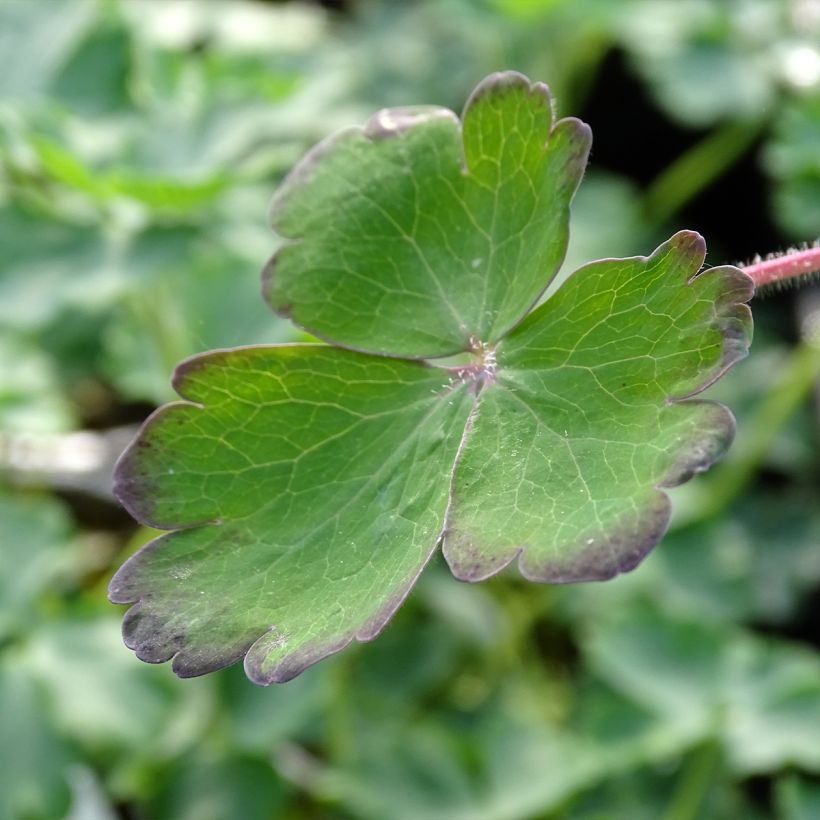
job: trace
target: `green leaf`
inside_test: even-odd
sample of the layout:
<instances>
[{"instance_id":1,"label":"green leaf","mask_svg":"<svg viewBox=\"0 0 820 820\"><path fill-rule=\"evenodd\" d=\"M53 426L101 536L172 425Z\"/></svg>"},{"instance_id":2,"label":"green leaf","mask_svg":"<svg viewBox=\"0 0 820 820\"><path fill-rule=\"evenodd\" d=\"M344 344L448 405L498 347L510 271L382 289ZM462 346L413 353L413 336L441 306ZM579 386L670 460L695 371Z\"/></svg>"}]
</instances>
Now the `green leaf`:
<instances>
[{"instance_id":1,"label":"green leaf","mask_svg":"<svg viewBox=\"0 0 820 820\"><path fill-rule=\"evenodd\" d=\"M174 656L174 669L183 676L199 674L238 660L253 646L246 660L247 673L256 681L285 680L351 640L373 638L400 603L437 545L448 498L450 473L473 400L467 382L451 385L451 373L419 363L377 358L321 346L297 345L239 349L192 359L177 372L175 387L190 403L171 405L161 411L120 464L117 492L130 511L159 528L190 527L153 542L122 568L111 584L112 601L144 600L126 616L125 640L144 660L162 661Z\"/></svg>"},{"instance_id":2,"label":"green leaf","mask_svg":"<svg viewBox=\"0 0 820 820\"><path fill-rule=\"evenodd\" d=\"M775 794L779 817L783 820L810 820L820 815L820 784L792 774L784 777L777 781Z\"/></svg>"},{"instance_id":3,"label":"green leaf","mask_svg":"<svg viewBox=\"0 0 820 820\"><path fill-rule=\"evenodd\" d=\"M101 22L90 33L71 56L55 79L52 92L53 96L73 111L83 116L94 117L125 111L129 106L128 80L132 69L131 40L128 30L120 22Z\"/></svg>"},{"instance_id":4,"label":"green leaf","mask_svg":"<svg viewBox=\"0 0 820 820\"><path fill-rule=\"evenodd\" d=\"M2 737L15 740L0 745L0 816L7 818L30 818L37 820L64 816L69 802L69 792L66 775L69 765L74 762L68 748L49 723L43 697L35 682L21 663L17 653L4 653L0 658L0 731Z\"/></svg>"},{"instance_id":5,"label":"green leaf","mask_svg":"<svg viewBox=\"0 0 820 820\"><path fill-rule=\"evenodd\" d=\"M657 599L673 603L679 609L720 621L747 620L769 624L785 624L796 615L802 601L820 581L820 552L817 547L820 542L820 501L814 492L799 493L792 489L789 494L752 493L740 508L741 515L731 519L718 519L710 525L688 528L669 537L654 563L659 574L655 587Z\"/></svg>"},{"instance_id":6,"label":"green leaf","mask_svg":"<svg viewBox=\"0 0 820 820\"><path fill-rule=\"evenodd\" d=\"M311 739L314 726L321 725L334 691L331 664L322 664L305 673L285 687L278 687L272 690L249 686L246 678L237 670L220 676L222 709L229 727L232 748L250 754L268 756L271 750L287 742L295 742L304 737Z\"/></svg>"},{"instance_id":7,"label":"green leaf","mask_svg":"<svg viewBox=\"0 0 820 820\"><path fill-rule=\"evenodd\" d=\"M782 44L792 34L787 12L777 3L755 2L744 5L716 3L698 0L683 4L668 0L651 0L650 2L622 5L619 26L621 40L635 68L645 80L657 106L671 117L690 126L704 127L729 118L740 120L756 118L774 102L778 79L772 54L774 43ZM766 30L767 37L764 41L757 34Z\"/></svg>"},{"instance_id":8,"label":"green leaf","mask_svg":"<svg viewBox=\"0 0 820 820\"><path fill-rule=\"evenodd\" d=\"M498 348L492 383L481 392L458 467L444 555L457 577L474 581L496 572L520 553L520 569L529 579L554 582L603 579L634 567L666 530L670 501L660 487L674 486L712 464L732 437L733 418L720 404L679 400L703 389L746 351L748 312L736 303L751 296L746 277L733 269L714 268L692 279L703 261L703 243L698 235L681 231L647 259L605 260L581 268L561 290L534 312Z\"/></svg>"},{"instance_id":9,"label":"green leaf","mask_svg":"<svg viewBox=\"0 0 820 820\"><path fill-rule=\"evenodd\" d=\"M57 0L48 4L21 2L12 2L0 4L0 96L6 101L30 103L42 95L54 81L89 27L94 16L94 3Z\"/></svg>"},{"instance_id":10,"label":"green leaf","mask_svg":"<svg viewBox=\"0 0 820 820\"><path fill-rule=\"evenodd\" d=\"M286 794L284 785L268 763L260 759L234 754L221 756L205 753L186 758L152 806L152 817L175 817L181 820L220 820L227 817L241 817L250 820L266 820L280 815Z\"/></svg>"},{"instance_id":11,"label":"green leaf","mask_svg":"<svg viewBox=\"0 0 820 820\"><path fill-rule=\"evenodd\" d=\"M107 306L121 287L119 272L111 263L111 248L99 231L85 225L59 221L43 213L9 204L0 206L0 242L5 250L5 261L0 276L0 321L4 329L17 329L28 334L50 323L70 306L80 306L87 311Z\"/></svg>"},{"instance_id":12,"label":"green leaf","mask_svg":"<svg viewBox=\"0 0 820 820\"><path fill-rule=\"evenodd\" d=\"M149 666L136 670L122 660L115 621L108 618L74 618L64 615L61 619L44 625L32 635L26 649L27 666L48 695L55 725L76 743L85 748L105 754L109 764L129 749L156 759L176 753L202 725L208 716L208 697L202 686L186 690L183 702L177 696L181 692Z\"/></svg>"},{"instance_id":13,"label":"green leaf","mask_svg":"<svg viewBox=\"0 0 820 820\"><path fill-rule=\"evenodd\" d=\"M769 642L692 617L673 617L651 607L633 606L597 625L586 638L585 652L592 668L627 697L656 713L689 728L695 733L721 739L734 772L746 776L765 773L783 766L796 765L815 772L820 771L820 664L813 653L784 642Z\"/></svg>"},{"instance_id":14,"label":"green leaf","mask_svg":"<svg viewBox=\"0 0 820 820\"><path fill-rule=\"evenodd\" d=\"M0 332L0 371L4 374L0 387L0 437L4 433L46 433L63 432L75 426L74 410L61 391L60 378L56 368L48 355L31 341L22 338L13 330L9 332Z\"/></svg>"},{"instance_id":15,"label":"green leaf","mask_svg":"<svg viewBox=\"0 0 820 820\"><path fill-rule=\"evenodd\" d=\"M356 756L333 767L317 783L319 793L335 794L356 817L405 819L425 817L455 820L516 820L550 815L580 792L589 789L598 795L606 780L650 764L667 768L692 742L688 728L647 714L602 687L591 695L583 689L574 693L583 718L579 725L566 726L546 719L543 700L532 710L521 695L523 681L509 668L501 690L466 719L462 706L455 714L442 707L440 701L430 700L422 715L415 709L403 715L401 709L373 718L372 699L363 698L362 719L357 725Z\"/></svg>"},{"instance_id":16,"label":"green leaf","mask_svg":"<svg viewBox=\"0 0 820 820\"><path fill-rule=\"evenodd\" d=\"M133 199L156 211L175 213L195 210L209 204L224 191L228 181L227 177L199 175L195 173L175 175L156 171L150 168L139 168L120 166L109 169L95 168L54 140L37 134L32 140L32 146L45 173L62 184L80 191L102 201L120 197Z\"/></svg>"},{"instance_id":17,"label":"green leaf","mask_svg":"<svg viewBox=\"0 0 820 820\"><path fill-rule=\"evenodd\" d=\"M613 767L605 752L594 745L547 724L534 725L511 719L496 708L485 709L475 726L463 727L439 714L436 721L417 717L410 723L376 731L365 738L362 758L356 765L335 774L332 786L355 816L374 820L388 816L403 820L424 817L457 820L524 820L560 806L572 793L601 780L602 770Z\"/></svg>"},{"instance_id":18,"label":"green leaf","mask_svg":"<svg viewBox=\"0 0 820 820\"><path fill-rule=\"evenodd\" d=\"M772 215L785 232L799 240L809 237L813 239L817 238L820 221L820 158L816 149L817 142L820 137L820 100L815 94L788 105L775 123L773 136L765 147L763 158L768 172L775 184L773 190Z\"/></svg>"},{"instance_id":19,"label":"green leaf","mask_svg":"<svg viewBox=\"0 0 820 820\"><path fill-rule=\"evenodd\" d=\"M381 112L366 128L329 141L285 183L273 206L277 223L292 239L265 274L268 297L312 329L342 344L377 351L381 356L321 345L289 345L221 351L190 359L177 370L174 386L185 401L158 411L119 463L115 492L140 521L174 532L151 543L124 565L110 584L111 601L136 604L125 617L125 641L145 661L169 660L181 676L201 674L245 657L246 672L259 684L285 680L354 639L370 640L384 627L439 543L456 577L479 581L516 559L525 577L550 583L602 579L633 568L666 531L670 503L663 490L710 466L732 438L733 418L720 404L688 401L747 352L751 281L735 268L701 269L706 248L697 233L680 232L650 256L589 263L522 322L522 315L551 280L565 250L568 206L588 147L588 130L575 120L561 121L548 136L550 108L545 88L512 73L489 77L473 95L464 119L466 171L461 171L457 120L442 110ZM406 360L470 350L461 364Z\"/></svg>"},{"instance_id":20,"label":"green leaf","mask_svg":"<svg viewBox=\"0 0 820 820\"><path fill-rule=\"evenodd\" d=\"M38 597L54 582L61 572L62 556L68 549L73 536L73 528L68 511L54 498L12 492L0 488L0 519L3 523L3 548L0 552L0 641L6 641L28 631L36 617Z\"/></svg>"},{"instance_id":21,"label":"green leaf","mask_svg":"<svg viewBox=\"0 0 820 820\"><path fill-rule=\"evenodd\" d=\"M553 123L548 88L511 72L490 77L475 90L463 114L463 133L456 115L444 108L424 107L379 111L364 128L343 131L312 150L284 182L270 208L274 230L295 241L277 253L265 273L265 293L272 306L314 334L354 348L415 358L449 355L474 348L477 341L494 342L520 321L561 265L568 239L568 206L585 167L590 141L589 127L574 118Z\"/></svg>"},{"instance_id":22,"label":"green leaf","mask_svg":"<svg viewBox=\"0 0 820 820\"><path fill-rule=\"evenodd\" d=\"M730 759L735 769L745 775L761 774L787 766L796 766L820 774L820 663L815 653L783 643L750 642L739 642L727 655L729 669L723 697L732 715L726 722L726 742Z\"/></svg>"},{"instance_id":23,"label":"green leaf","mask_svg":"<svg viewBox=\"0 0 820 820\"><path fill-rule=\"evenodd\" d=\"M273 319L260 298L255 266L215 242L206 241L191 230L152 228L136 237L124 260L131 285L107 325L103 339L105 354L102 369L121 394L131 398L149 399L159 404L174 396L167 379L168 370L179 360L203 350L261 342L290 341L299 333L289 322ZM243 316L241 324L236 321L237 316Z\"/></svg>"},{"instance_id":24,"label":"green leaf","mask_svg":"<svg viewBox=\"0 0 820 820\"><path fill-rule=\"evenodd\" d=\"M634 606L620 607L616 617L604 620L588 632L584 647L588 665L608 683L632 700L660 716L669 716L705 736L715 719L716 706L722 689L724 663L722 655L727 646L726 631L692 619L673 619L647 607Z\"/></svg>"},{"instance_id":25,"label":"green leaf","mask_svg":"<svg viewBox=\"0 0 820 820\"><path fill-rule=\"evenodd\" d=\"M572 203L572 231L564 265L560 273L551 284L549 290L554 291L577 267L603 257L634 255L649 244L648 235L640 210L640 201L637 189L627 178L599 172L590 171L585 177L584 181Z\"/></svg>"}]
</instances>

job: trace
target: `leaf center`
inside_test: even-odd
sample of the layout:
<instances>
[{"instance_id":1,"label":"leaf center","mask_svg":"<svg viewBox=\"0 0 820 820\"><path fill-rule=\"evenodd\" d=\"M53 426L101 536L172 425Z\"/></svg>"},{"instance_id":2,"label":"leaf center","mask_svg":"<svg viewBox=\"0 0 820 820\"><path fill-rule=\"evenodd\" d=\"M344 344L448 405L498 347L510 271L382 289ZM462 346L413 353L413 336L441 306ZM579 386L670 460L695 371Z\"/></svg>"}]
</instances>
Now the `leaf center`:
<instances>
[{"instance_id":1,"label":"leaf center","mask_svg":"<svg viewBox=\"0 0 820 820\"><path fill-rule=\"evenodd\" d=\"M493 345L473 339L471 343L471 353L472 361L468 364L449 368L456 378L463 382L474 382L476 395L485 387L494 383L497 368L496 355L496 349Z\"/></svg>"}]
</instances>

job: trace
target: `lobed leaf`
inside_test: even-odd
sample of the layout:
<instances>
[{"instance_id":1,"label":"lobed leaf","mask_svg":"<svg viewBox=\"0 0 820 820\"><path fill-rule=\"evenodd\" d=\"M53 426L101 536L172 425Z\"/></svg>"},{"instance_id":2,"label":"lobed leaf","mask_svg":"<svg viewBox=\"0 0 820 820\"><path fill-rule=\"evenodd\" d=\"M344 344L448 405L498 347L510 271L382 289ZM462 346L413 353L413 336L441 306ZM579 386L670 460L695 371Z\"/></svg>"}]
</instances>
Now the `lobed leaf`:
<instances>
[{"instance_id":1,"label":"lobed leaf","mask_svg":"<svg viewBox=\"0 0 820 820\"><path fill-rule=\"evenodd\" d=\"M617 617L593 625L586 636L584 650L588 663L601 677L625 696L656 714L720 741L732 768L743 776L758 775L792 765L815 772L820 771L820 666L815 655L796 645L769 641L694 617L674 616L641 604L624 608Z\"/></svg>"},{"instance_id":2,"label":"lobed leaf","mask_svg":"<svg viewBox=\"0 0 820 820\"><path fill-rule=\"evenodd\" d=\"M706 250L699 235L681 231L649 258L595 261L576 272L564 286L496 347L496 372L479 397L454 486L454 500L443 552L457 577L476 581L495 573L520 553L520 571L531 580L556 582L601 580L633 568L667 530L670 502L661 488L680 484L718 459L734 434L734 419L724 406L711 402L682 400L708 386L745 352L750 326L749 310L740 303L753 293L748 278L735 268L714 268L698 275Z\"/></svg>"},{"instance_id":3,"label":"lobed leaf","mask_svg":"<svg viewBox=\"0 0 820 820\"><path fill-rule=\"evenodd\" d=\"M577 271L541 306L521 320L555 273L566 247L568 205L585 162L589 131L574 119L552 123L547 89L510 72L482 82L465 109L463 141L454 115L441 109L392 110L379 114L364 130L347 131L313 152L284 184L273 205L274 224L292 240L265 271L265 292L274 306L338 345L283 345L218 351L189 359L176 371L175 386L183 400L154 414L118 466L115 492L135 518L170 532L128 560L110 584L111 601L135 604L125 617L125 641L144 661L167 661L182 676L201 674L245 658L246 672L258 684L284 681L355 639L370 640L384 627L439 544L457 578L480 581L516 559L525 577L551 583L603 579L633 568L666 531L670 504L664 490L707 468L732 440L734 418L719 404L690 400L747 352L752 282L736 268L701 269L706 248L697 233L681 231L650 256L594 262ZM469 349L473 360L460 366L422 360Z\"/></svg>"},{"instance_id":4,"label":"lobed leaf","mask_svg":"<svg viewBox=\"0 0 820 820\"><path fill-rule=\"evenodd\" d=\"M124 603L142 599L125 617L125 641L143 659L157 663L174 657L174 671L183 676L197 675L234 662L247 653L245 667L251 679L266 683L285 680L356 638L374 638L405 596L439 541L452 468L471 402L466 383L453 383L447 371L418 363L372 357L317 345L286 345L219 352L189 359L177 372L175 387L190 403L169 405L158 412L119 464L116 493L133 515L155 527L180 530L154 541L123 566L110 584L110 599Z\"/></svg>"},{"instance_id":5,"label":"lobed leaf","mask_svg":"<svg viewBox=\"0 0 820 820\"><path fill-rule=\"evenodd\" d=\"M312 150L284 182L270 207L273 229L294 241L278 251L264 273L264 292L272 307L322 339L357 349L412 358L438 357L474 349L478 341L495 342L522 318L558 271L568 242L569 204L585 168L591 137L588 126L571 117L554 123L548 89L513 72L492 75L478 86L465 107L462 130L457 116L447 109L428 106L379 111L365 126L340 132Z\"/></svg>"}]
</instances>

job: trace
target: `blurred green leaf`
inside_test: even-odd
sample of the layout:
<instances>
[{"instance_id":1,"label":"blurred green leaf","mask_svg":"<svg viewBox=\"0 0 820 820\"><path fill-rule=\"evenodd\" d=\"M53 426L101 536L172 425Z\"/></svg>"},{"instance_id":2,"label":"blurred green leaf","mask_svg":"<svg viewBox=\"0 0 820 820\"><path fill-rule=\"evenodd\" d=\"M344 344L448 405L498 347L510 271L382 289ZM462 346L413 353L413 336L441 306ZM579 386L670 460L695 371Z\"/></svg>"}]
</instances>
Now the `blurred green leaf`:
<instances>
[{"instance_id":1,"label":"blurred green leaf","mask_svg":"<svg viewBox=\"0 0 820 820\"><path fill-rule=\"evenodd\" d=\"M656 599L689 612L719 620L764 622L771 624L785 623L796 614L805 595L820 582L820 516L816 515L820 503L816 497L793 491L792 495L753 495L730 517L676 533L667 538L653 565L660 575L654 579Z\"/></svg>"},{"instance_id":2,"label":"blurred green leaf","mask_svg":"<svg viewBox=\"0 0 820 820\"><path fill-rule=\"evenodd\" d=\"M0 320L4 328L17 328L19 332L31 333L52 321L67 307L72 306L91 312L107 307L120 291L122 282L119 270L112 262L112 250L98 230L88 225L59 221L47 215L13 205L0 208L0 242L5 250L0 265Z\"/></svg>"},{"instance_id":3,"label":"blurred green leaf","mask_svg":"<svg viewBox=\"0 0 820 820\"><path fill-rule=\"evenodd\" d=\"M49 433L62 432L71 428L75 421L73 407L64 394L57 370L51 357L29 340L21 338L15 333L0 333L0 419L0 433Z\"/></svg>"},{"instance_id":4,"label":"blurred green leaf","mask_svg":"<svg viewBox=\"0 0 820 820\"><path fill-rule=\"evenodd\" d=\"M187 690L183 699L179 689L151 667L145 667L136 675L123 652L116 619L108 618L65 618L41 628L33 635L27 648L27 662L37 680L49 695L57 724L65 734L95 753L123 754L127 751L147 758L177 754L191 742L208 716L209 689L206 682Z\"/></svg>"},{"instance_id":5,"label":"blurred green leaf","mask_svg":"<svg viewBox=\"0 0 820 820\"><path fill-rule=\"evenodd\" d=\"M619 33L636 67L653 93L654 100L669 116L694 126L707 126L726 119L756 119L761 110L770 107L775 97L778 76L772 69L772 44L778 42L771 32L788 31L787 11L782 4L768 0L746 0L724 3L711 0L689 0L683 3L672 0L635 0L621 5Z\"/></svg>"},{"instance_id":6,"label":"blurred green leaf","mask_svg":"<svg viewBox=\"0 0 820 820\"><path fill-rule=\"evenodd\" d=\"M649 608L635 609L623 608L606 622L599 623L586 637L585 650L592 668L624 695L660 715L664 715L706 734L717 724L726 638L718 628L698 621L680 621L671 619Z\"/></svg>"},{"instance_id":7,"label":"blurred green leaf","mask_svg":"<svg viewBox=\"0 0 820 820\"><path fill-rule=\"evenodd\" d=\"M595 781L605 763L603 756L576 739L546 727L536 727L489 716L478 725L471 727L429 721L395 729L384 727L373 733L361 764L356 769L329 777L328 785L359 818L394 817L398 820L432 816L444 820L520 820L557 806L575 791Z\"/></svg>"},{"instance_id":8,"label":"blurred green leaf","mask_svg":"<svg viewBox=\"0 0 820 820\"><path fill-rule=\"evenodd\" d=\"M69 549L69 544L74 535L74 527L68 511L56 499L49 496L4 490L0 489L0 595L0 645L11 638L24 636L33 629L38 620L39 597L49 588L64 569L63 553Z\"/></svg>"},{"instance_id":9,"label":"blurred green leaf","mask_svg":"<svg viewBox=\"0 0 820 820\"><path fill-rule=\"evenodd\" d=\"M734 771L746 776L793 765L820 772L820 660L812 653L786 644L768 643L701 620L673 617L646 606L622 611L607 623L598 623L585 642L586 653L594 669L623 694L657 713L697 728L704 738L721 738Z\"/></svg>"},{"instance_id":10,"label":"blurred green leaf","mask_svg":"<svg viewBox=\"0 0 820 820\"><path fill-rule=\"evenodd\" d=\"M35 682L21 665L17 653L4 652L0 657L0 735L5 740L0 746L0 816L14 820L49 820L63 816L69 801L69 791L66 777L68 764L72 761L71 752L50 724L41 691Z\"/></svg>"},{"instance_id":11,"label":"blurred green leaf","mask_svg":"<svg viewBox=\"0 0 820 820\"><path fill-rule=\"evenodd\" d=\"M674 768L665 764L636 769L623 776L611 778L599 786L586 792L568 808L564 816L569 820L656 820L693 820L700 817L710 820L771 820L771 816L765 808L755 805L742 788L729 780L723 767L711 760L710 780L703 791L695 793L699 785L686 779L687 767L695 760L691 756L682 761L681 765ZM694 755L701 754L702 750L695 750Z\"/></svg>"},{"instance_id":12,"label":"blurred green leaf","mask_svg":"<svg viewBox=\"0 0 820 820\"><path fill-rule=\"evenodd\" d=\"M820 774L820 659L813 653L797 647L748 640L738 641L727 650L728 671L723 698L727 708L724 729L729 757L734 769L743 775L761 774L792 766Z\"/></svg>"},{"instance_id":13,"label":"blurred green leaf","mask_svg":"<svg viewBox=\"0 0 820 820\"><path fill-rule=\"evenodd\" d=\"M586 175L573 201L570 238L565 259L560 272L550 285L548 292L553 292L576 270L582 265L598 259L609 257L625 257L643 254L649 248L654 246L656 237L649 236L641 215L637 190L627 179L606 173L590 171Z\"/></svg>"},{"instance_id":14,"label":"blurred green leaf","mask_svg":"<svg viewBox=\"0 0 820 820\"><path fill-rule=\"evenodd\" d=\"M130 283L104 332L102 367L112 382L127 397L145 399L159 403L173 397L169 374L179 360L204 350L253 344L291 341L296 335L292 325L272 315L259 298L259 267L251 264L192 229L154 227L138 235L126 252L124 263Z\"/></svg>"},{"instance_id":15,"label":"blurred green leaf","mask_svg":"<svg viewBox=\"0 0 820 820\"><path fill-rule=\"evenodd\" d=\"M234 752L229 756L200 752L184 757L172 772L169 782L151 806L152 816L177 820L224 820L228 818L241 818L245 820L268 820L279 816L285 796L285 788L269 763L261 759L243 756Z\"/></svg>"},{"instance_id":16,"label":"blurred green leaf","mask_svg":"<svg viewBox=\"0 0 820 820\"><path fill-rule=\"evenodd\" d=\"M337 794L356 816L409 818L434 817L446 820L521 820L554 811L574 795L599 788L602 781L647 764L672 761L696 739L692 729L661 720L605 690L579 692L581 713L570 727L556 725L526 713L514 697L515 688L508 679L504 686L505 697L493 697L472 719L440 711L398 721L383 720L359 736L358 762L324 773L318 792L329 795Z\"/></svg>"},{"instance_id":17,"label":"blurred green leaf","mask_svg":"<svg viewBox=\"0 0 820 820\"><path fill-rule=\"evenodd\" d=\"M263 689L251 685L238 668L227 671L221 680L225 716L229 725L231 747L248 753L269 756L282 744L300 737L311 737L322 722L332 696L334 680L329 674L330 669L323 666L309 671L292 682L290 686Z\"/></svg>"},{"instance_id":18,"label":"blurred green leaf","mask_svg":"<svg viewBox=\"0 0 820 820\"><path fill-rule=\"evenodd\" d=\"M27 103L43 94L62 70L72 51L92 23L95 6L94 0L50 0L47 4L25 0L6 0L0 7L0 98L6 102Z\"/></svg>"},{"instance_id":19,"label":"blurred green leaf","mask_svg":"<svg viewBox=\"0 0 820 820\"><path fill-rule=\"evenodd\" d=\"M131 38L128 30L122 23L113 21L106 23L99 22L75 48L55 78L51 90L52 97L80 116L93 117L123 112L130 107L128 83L132 71L131 48Z\"/></svg>"},{"instance_id":20,"label":"blurred green leaf","mask_svg":"<svg viewBox=\"0 0 820 820\"><path fill-rule=\"evenodd\" d=\"M788 775L779 779L776 784L776 801L778 809L778 820L813 820L820 815L820 782L795 775Z\"/></svg>"},{"instance_id":21,"label":"blurred green leaf","mask_svg":"<svg viewBox=\"0 0 820 820\"><path fill-rule=\"evenodd\" d=\"M165 176L160 173L152 173L147 169L116 167L108 169L93 168L85 164L81 158L65 149L55 141L42 136L36 136L32 143L44 172L58 182L103 201L118 197L130 198L158 212L182 212L199 208L212 202L223 191L228 182L220 173L213 176L194 173L186 179L185 168L178 169L178 174ZM172 145L177 140L166 134Z\"/></svg>"},{"instance_id":22,"label":"blurred green leaf","mask_svg":"<svg viewBox=\"0 0 820 820\"><path fill-rule=\"evenodd\" d=\"M773 192L772 204L775 221L791 236L802 241L820 239L820 152L816 149L820 139L820 96L806 98L789 106L778 119L771 139L765 149L764 160L768 171L776 183Z\"/></svg>"}]
</instances>

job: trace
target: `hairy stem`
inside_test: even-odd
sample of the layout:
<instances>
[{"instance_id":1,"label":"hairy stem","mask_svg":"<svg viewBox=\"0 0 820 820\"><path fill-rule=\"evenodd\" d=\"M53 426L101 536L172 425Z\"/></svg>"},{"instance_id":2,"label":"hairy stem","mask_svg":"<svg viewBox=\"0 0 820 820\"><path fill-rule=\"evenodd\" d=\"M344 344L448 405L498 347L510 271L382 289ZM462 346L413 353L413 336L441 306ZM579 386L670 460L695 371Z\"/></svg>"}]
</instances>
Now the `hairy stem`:
<instances>
[{"instance_id":1,"label":"hairy stem","mask_svg":"<svg viewBox=\"0 0 820 820\"><path fill-rule=\"evenodd\" d=\"M768 285L811 273L820 272L820 246L788 252L782 255L772 257L742 266L742 270L751 277L757 287Z\"/></svg>"}]
</instances>

